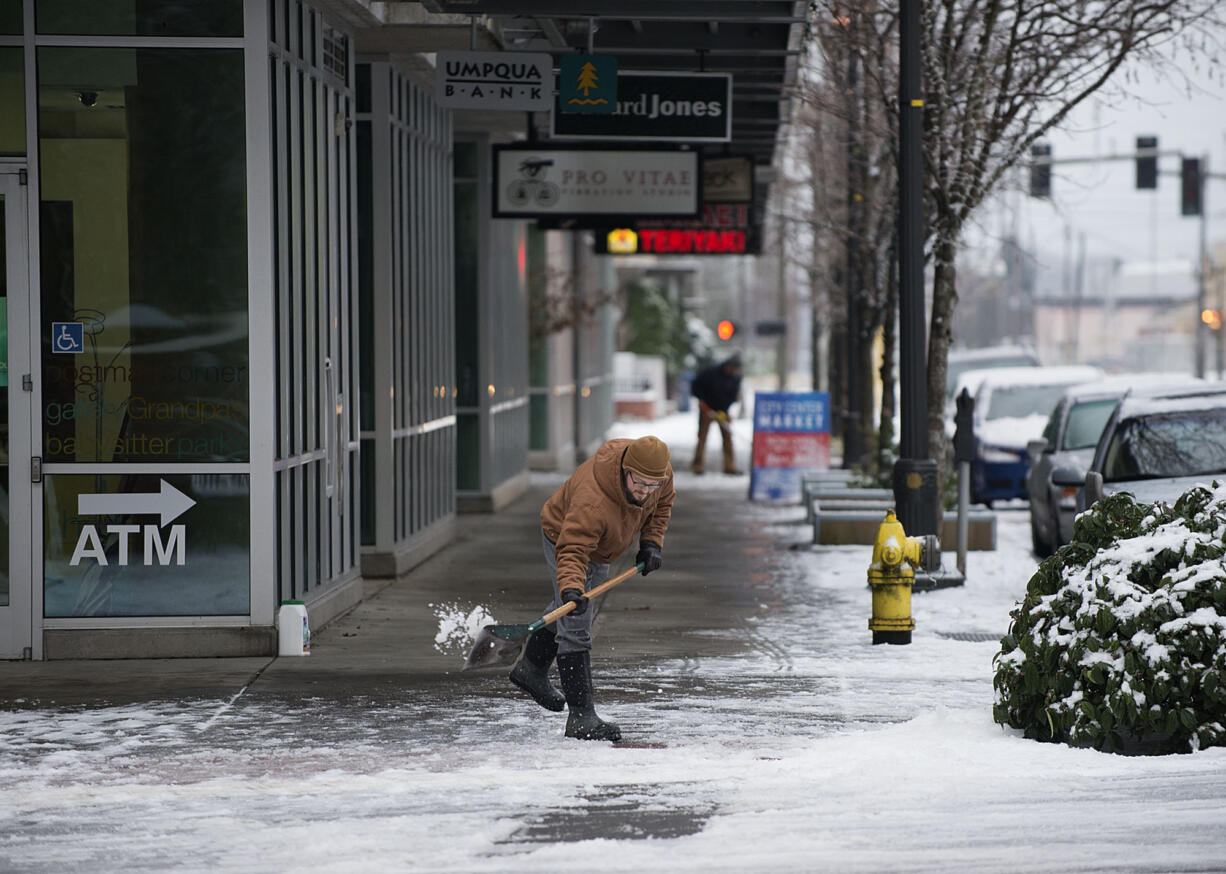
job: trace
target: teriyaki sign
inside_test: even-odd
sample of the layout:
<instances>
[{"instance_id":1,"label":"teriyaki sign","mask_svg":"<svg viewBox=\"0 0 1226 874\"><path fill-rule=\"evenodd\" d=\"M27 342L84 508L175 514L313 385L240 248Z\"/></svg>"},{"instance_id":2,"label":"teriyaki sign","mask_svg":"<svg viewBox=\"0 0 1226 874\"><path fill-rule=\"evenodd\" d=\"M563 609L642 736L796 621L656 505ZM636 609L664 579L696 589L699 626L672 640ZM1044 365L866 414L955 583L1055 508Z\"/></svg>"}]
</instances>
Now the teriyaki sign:
<instances>
[{"instance_id":1,"label":"teriyaki sign","mask_svg":"<svg viewBox=\"0 0 1226 874\"><path fill-rule=\"evenodd\" d=\"M639 220L620 228L604 230L594 236L594 250L596 254L621 255L648 254L724 255L758 254L761 250L761 226L753 222L751 205L738 203L720 204L706 202L703 206L701 218L696 220Z\"/></svg>"},{"instance_id":2,"label":"teriyaki sign","mask_svg":"<svg viewBox=\"0 0 1226 874\"><path fill-rule=\"evenodd\" d=\"M617 107L611 114L589 115L563 113L561 105L556 103L551 118L551 136L557 138L598 138L604 140L669 140L693 142L728 142L731 138L732 94L732 75L723 73L650 73L621 71L617 79Z\"/></svg>"},{"instance_id":3,"label":"teriyaki sign","mask_svg":"<svg viewBox=\"0 0 1226 874\"><path fill-rule=\"evenodd\" d=\"M436 99L445 108L511 111L546 111L553 106L553 73L551 56L545 53L478 52L439 51L436 57Z\"/></svg>"},{"instance_id":4,"label":"teriyaki sign","mask_svg":"<svg viewBox=\"0 0 1226 874\"><path fill-rule=\"evenodd\" d=\"M598 235L595 241L595 254L625 255L636 254L741 255L748 253L746 230L741 229L642 228L638 229L623 228L613 230L604 235Z\"/></svg>"}]
</instances>

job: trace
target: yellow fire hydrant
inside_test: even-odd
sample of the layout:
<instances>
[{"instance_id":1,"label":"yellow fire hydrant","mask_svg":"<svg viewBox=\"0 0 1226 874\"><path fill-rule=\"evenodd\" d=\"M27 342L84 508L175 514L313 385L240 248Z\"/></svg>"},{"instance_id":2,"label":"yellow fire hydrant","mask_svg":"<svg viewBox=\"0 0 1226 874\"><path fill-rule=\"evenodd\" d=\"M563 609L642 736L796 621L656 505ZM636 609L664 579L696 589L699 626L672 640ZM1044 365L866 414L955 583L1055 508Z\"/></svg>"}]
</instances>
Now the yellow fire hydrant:
<instances>
[{"instance_id":1,"label":"yellow fire hydrant","mask_svg":"<svg viewBox=\"0 0 1226 874\"><path fill-rule=\"evenodd\" d=\"M923 565L932 550L939 551L935 536L907 537L893 509L888 509L878 531L868 572L868 580L872 593L872 615L867 625L873 633L873 644L909 644L915 624L911 614L911 595L915 576L914 567Z\"/></svg>"}]
</instances>

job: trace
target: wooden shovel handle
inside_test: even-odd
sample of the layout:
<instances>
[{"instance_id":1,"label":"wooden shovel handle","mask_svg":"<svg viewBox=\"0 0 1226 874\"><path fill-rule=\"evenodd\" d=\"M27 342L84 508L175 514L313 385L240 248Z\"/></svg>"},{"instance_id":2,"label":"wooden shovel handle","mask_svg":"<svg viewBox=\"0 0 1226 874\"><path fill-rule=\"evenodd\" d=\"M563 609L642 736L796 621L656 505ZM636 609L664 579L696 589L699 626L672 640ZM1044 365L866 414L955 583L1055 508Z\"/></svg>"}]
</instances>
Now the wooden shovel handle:
<instances>
[{"instance_id":1,"label":"wooden shovel handle","mask_svg":"<svg viewBox=\"0 0 1226 874\"><path fill-rule=\"evenodd\" d=\"M584 593L590 599L601 594L643 570L643 564L638 564ZM572 601L568 602L548 613L539 620L542 626L552 623L562 616L571 612L576 608L576 603Z\"/></svg>"}]
</instances>

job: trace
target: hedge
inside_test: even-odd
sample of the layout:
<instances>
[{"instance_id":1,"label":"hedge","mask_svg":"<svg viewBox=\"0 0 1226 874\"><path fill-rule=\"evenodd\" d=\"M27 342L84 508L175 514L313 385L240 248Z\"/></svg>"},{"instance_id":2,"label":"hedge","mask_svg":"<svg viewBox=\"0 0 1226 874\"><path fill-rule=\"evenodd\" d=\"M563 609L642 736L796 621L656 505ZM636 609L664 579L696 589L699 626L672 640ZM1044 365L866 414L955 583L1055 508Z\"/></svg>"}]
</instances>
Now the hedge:
<instances>
[{"instance_id":1,"label":"hedge","mask_svg":"<svg viewBox=\"0 0 1226 874\"><path fill-rule=\"evenodd\" d=\"M994 660L994 721L1023 731L1026 738L1131 754L1186 752L1226 743L1226 572L1226 489L1216 484L1191 488L1173 504L1138 504L1127 492L1107 497L1076 519L1073 541L1042 562L1028 584L1025 599L1011 612L1011 628Z\"/></svg>"}]
</instances>

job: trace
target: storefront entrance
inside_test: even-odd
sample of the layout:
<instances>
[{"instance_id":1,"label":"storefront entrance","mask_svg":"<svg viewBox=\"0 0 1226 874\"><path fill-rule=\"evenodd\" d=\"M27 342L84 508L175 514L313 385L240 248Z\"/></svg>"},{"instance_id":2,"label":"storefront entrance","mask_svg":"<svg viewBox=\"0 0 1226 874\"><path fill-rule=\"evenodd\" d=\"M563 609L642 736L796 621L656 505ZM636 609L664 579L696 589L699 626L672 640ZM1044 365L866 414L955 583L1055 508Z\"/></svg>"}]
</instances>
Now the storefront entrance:
<instances>
[{"instance_id":1,"label":"storefront entrance","mask_svg":"<svg viewBox=\"0 0 1226 874\"><path fill-rule=\"evenodd\" d=\"M0 163L0 659L31 658L34 641L33 578L31 565L33 486L30 468L32 431L35 426L32 415L32 359L30 348L29 246L27 236L27 179L23 166L13 163Z\"/></svg>"}]
</instances>

